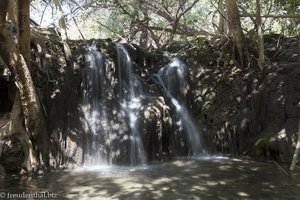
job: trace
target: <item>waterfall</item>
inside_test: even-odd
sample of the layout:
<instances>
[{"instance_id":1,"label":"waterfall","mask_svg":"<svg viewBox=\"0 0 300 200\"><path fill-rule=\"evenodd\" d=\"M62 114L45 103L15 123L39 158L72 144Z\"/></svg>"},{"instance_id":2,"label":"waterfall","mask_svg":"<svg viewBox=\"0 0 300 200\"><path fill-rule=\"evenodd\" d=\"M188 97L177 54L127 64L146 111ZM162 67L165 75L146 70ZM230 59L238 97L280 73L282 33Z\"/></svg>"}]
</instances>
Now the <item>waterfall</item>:
<instances>
[{"instance_id":1,"label":"waterfall","mask_svg":"<svg viewBox=\"0 0 300 200\"><path fill-rule=\"evenodd\" d=\"M117 97L121 105L123 110L128 118L128 120L130 131L130 159L131 165L145 164L144 148L141 135L140 118L140 111L142 107L142 101L144 97L142 86L141 82L137 76L133 71L133 65L131 59L127 50L121 43L116 46L117 53L118 67L118 82Z\"/></svg>"},{"instance_id":2,"label":"waterfall","mask_svg":"<svg viewBox=\"0 0 300 200\"><path fill-rule=\"evenodd\" d=\"M92 44L87 50L85 57L86 64L84 69L82 78L83 94L83 100L82 111L84 116L86 136L87 140L86 147L87 145L87 155L85 159L85 164L108 164L108 159L109 153L105 145L108 139L110 129L106 105L106 98L105 91L106 85L105 81L106 73L104 61L104 57L101 53L97 51L96 44Z\"/></svg>"},{"instance_id":3,"label":"waterfall","mask_svg":"<svg viewBox=\"0 0 300 200\"><path fill-rule=\"evenodd\" d=\"M199 154L204 153L201 143L200 134L194 121L182 99L184 93L185 85L185 75L187 68L185 64L176 57L169 58L170 61L169 64L160 69L156 75L157 84L161 86L164 93L166 97L175 109L176 113L180 120L182 128L186 132L189 143L194 156L201 155Z\"/></svg>"},{"instance_id":4,"label":"waterfall","mask_svg":"<svg viewBox=\"0 0 300 200\"><path fill-rule=\"evenodd\" d=\"M149 138L154 138L156 129L143 132L148 122L144 119L145 107L150 105L152 100L148 94L144 94L142 80L126 48L121 44L116 44L116 67L113 71L109 65L105 65L105 57L97 49L95 43L87 49L85 56L85 67L82 71L82 83L83 95L82 106L84 135L83 138L84 162L87 165L99 165L115 163L129 163L133 166L146 164L145 154L149 154L148 149L144 149L143 139L148 141L147 145L149 146ZM192 117L184 103L183 98L185 91L185 74L188 67L177 58L170 58L169 64L161 68L155 76L157 80L157 84L161 87L169 104L179 121L177 121L180 129L184 131L191 150L192 154L197 156L203 152L201 144L200 135ZM166 133L161 133L161 137L170 138L172 133L167 131ZM168 143L165 143L165 149L171 148ZM114 80L109 84L110 78L114 77ZM109 73L114 73L112 77ZM156 120L162 120L161 118ZM116 84L110 85L112 83Z\"/></svg>"}]
</instances>

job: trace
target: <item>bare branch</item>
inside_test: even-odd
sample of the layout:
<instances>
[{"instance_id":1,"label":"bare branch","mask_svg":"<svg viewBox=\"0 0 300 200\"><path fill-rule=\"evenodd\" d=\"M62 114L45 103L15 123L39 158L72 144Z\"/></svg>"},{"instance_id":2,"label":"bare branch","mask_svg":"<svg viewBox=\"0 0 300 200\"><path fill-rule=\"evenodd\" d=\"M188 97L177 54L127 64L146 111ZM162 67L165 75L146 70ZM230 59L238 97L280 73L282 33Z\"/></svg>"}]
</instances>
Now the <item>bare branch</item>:
<instances>
[{"instance_id":1,"label":"bare branch","mask_svg":"<svg viewBox=\"0 0 300 200\"><path fill-rule=\"evenodd\" d=\"M206 31L196 31L196 30L193 32L187 32L182 30L178 30L174 33L180 35L191 36L206 35L206 36L209 35L213 35ZM150 26L145 28L154 30L167 32L171 33L172 31L173 30L169 28L165 28L154 26Z\"/></svg>"},{"instance_id":2,"label":"bare branch","mask_svg":"<svg viewBox=\"0 0 300 200\"><path fill-rule=\"evenodd\" d=\"M180 18L184 15L196 5L199 1L200 0L194 0L194 2L181 13L178 17L179 18Z\"/></svg>"},{"instance_id":3,"label":"bare branch","mask_svg":"<svg viewBox=\"0 0 300 200\"><path fill-rule=\"evenodd\" d=\"M43 11L42 10L42 15L40 20L40 24L42 24L42 23L44 16L46 10L49 4L49 2L48 2L45 7Z\"/></svg>"},{"instance_id":4,"label":"bare branch","mask_svg":"<svg viewBox=\"0 0 300 200\"><path fill-rule=\"evenodd\" d=\"M300 18L300 15L261 15L262 18L298 18L296 19ZM256 17L256 14L241 14L240 17L252 17L252 18Z\"/></svg>"}]
</instances>

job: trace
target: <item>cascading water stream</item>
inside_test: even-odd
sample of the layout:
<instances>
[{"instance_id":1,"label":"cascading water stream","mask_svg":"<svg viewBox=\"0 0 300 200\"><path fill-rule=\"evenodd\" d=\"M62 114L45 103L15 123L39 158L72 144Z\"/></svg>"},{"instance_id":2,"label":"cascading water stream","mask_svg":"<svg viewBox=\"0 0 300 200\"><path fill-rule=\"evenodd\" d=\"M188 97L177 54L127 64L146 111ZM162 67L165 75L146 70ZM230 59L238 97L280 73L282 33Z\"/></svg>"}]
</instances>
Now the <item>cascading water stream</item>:
<instances>
[{"instance_id":1,"label":"cascading water stream","mask_svg":"<svg viewBox=\"0 0 300 200\"><path fill-rule=\"evenodd\" d=\"M119 71L118 75L119 83L117 94L117 97L119 100L123 110L128 117L129 125L131 133L130 138L130 159L131 165L137 165L141 164L141 165L145 164L144 148L141 135L141 131L139 125L141 124L139 120L140 116L139 115L140 110L142 106L142 101L144 97L141 83L138 78L133 72L132 62L128 52L122 44L119 44L116 46L118 58L118 65Z\"/></svg>"},{"instance_id":2,"label":"cascading water stream","mask_svg":"<svg viewBox=\"0 0 300 200\"><path fill-rule=\"evenodd\" d=\"M193 156L197 156L204 152L202 146L198 129L194 122L193 118L190 114L184 103L180 100L184 94L185 80L185 74L187 66L181 61L175 57L173 58L169 58L170 62L169 64L160 69L156 76L158 84L162 87L166 97L174 107L177 114L181 121L181 124L188 137L188 142L190 143L193 154Z\"/></svg>"},{"instance_id":3,"label":"cascading water stream","mask_svg":"<svg viewBox=\"0 0 300 200\"><path fill-rule=\"evenodd\" d=\"M83 104L82 109L85 120L85 128L87 135L88 140L87 145L87 156L85 160L85 164L108 164L108 159L109 153L107 149L104 144L107 143L109 131L110 127L107 112L106 99L105 90L106 86L105 79L106 73L103 55L97 51L96 44L94 44L88 48L85 57L86 62L86 66L84 70L82 80L83 78Z\"/></svg>"}]
</instances>

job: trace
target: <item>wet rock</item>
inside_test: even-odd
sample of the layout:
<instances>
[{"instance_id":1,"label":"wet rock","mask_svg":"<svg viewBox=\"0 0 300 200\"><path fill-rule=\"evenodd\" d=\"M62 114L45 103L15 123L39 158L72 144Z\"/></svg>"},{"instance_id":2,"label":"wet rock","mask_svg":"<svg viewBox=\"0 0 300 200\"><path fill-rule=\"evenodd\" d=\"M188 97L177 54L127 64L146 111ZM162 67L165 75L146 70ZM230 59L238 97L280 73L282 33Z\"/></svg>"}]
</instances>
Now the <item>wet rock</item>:
<instances>
[{"instance_id":1,"label":"wet rock","mask_svg":"<svg viewBox=\"0 0 300 200\"><path fill-rule=\"evenodd\" d=\"M172 134L172 119L170 113L170 108L166 105L163 97L157 97L150 100L145 106L143 114L143 138L148 161L159 160L163 160L167 157L164 155L170 155L172 151L171 145L172 141L171 142Z\"/></svg>"}]
</instances>

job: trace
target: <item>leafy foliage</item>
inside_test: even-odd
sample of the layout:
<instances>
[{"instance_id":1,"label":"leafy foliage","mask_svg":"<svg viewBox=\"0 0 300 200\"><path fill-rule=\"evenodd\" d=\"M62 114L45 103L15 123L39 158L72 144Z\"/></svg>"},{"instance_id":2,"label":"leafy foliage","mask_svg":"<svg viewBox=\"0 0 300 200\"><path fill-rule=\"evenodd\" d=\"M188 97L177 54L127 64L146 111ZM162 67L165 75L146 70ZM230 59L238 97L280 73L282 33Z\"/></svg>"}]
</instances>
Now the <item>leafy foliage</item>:
<instances>
[{"instance_id":1,"label":"leafy foliage","mask_svg":"<svg viewBox=\"0 0 300 200\"><path fill-rule=\"evenodd\" d=\"M103 38L109 38L127 41L141 44L143 40L148 44L144 47L157 47L168 46L174 41L185 41L202 35L206 36L210 33L217 31L217 16L219 15L218 6L219 0L212 0L208 1L202 0L153 0L151 1L138 0L63 0L62 3L71 38L75 39L79 37L79 29L87 39L92 37ZM300 18L290 18L271 17L267 18L263 18L264 29L266 34L271 33L290 35L297 35L300 31ZM300 10L299 0L289 0L285 1L281 0L261 0L261 12L263 16L268 15L276 16L281 15L297 15ZM46 0L36 0L32 2L32 18L42 25L56 24L53 19L55 18L53 8L52 1ZM255 1L237 0L241 14L254 14L256 11ZM242 24L245 31L251 33L255 28L255 17L242 17ZM74 24L75 20L78 25L77 28Z\"/></svg>"}]
</instances>

